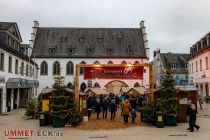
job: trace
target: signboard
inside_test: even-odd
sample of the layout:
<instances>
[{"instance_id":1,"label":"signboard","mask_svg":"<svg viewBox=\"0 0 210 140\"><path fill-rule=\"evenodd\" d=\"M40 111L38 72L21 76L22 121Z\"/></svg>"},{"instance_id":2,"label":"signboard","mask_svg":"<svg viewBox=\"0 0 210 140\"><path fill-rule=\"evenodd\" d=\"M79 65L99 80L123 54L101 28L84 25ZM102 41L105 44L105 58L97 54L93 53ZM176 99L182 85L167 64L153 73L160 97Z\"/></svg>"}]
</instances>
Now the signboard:
<instances>
[{"instance_id":1,"label":"signboard","mask_svg":"<svg viewBox=\"0 0 210 140\"><path fill-rule=\"evenodd\" d=\"M179 100L179 104L186 104L184 105L188 104L188 99L187 98L183 98Z\"/></svg>"},{"instance_id":2,"label":"signboard","mask_svg":"<svg viewBox=\"0 0 210 140\"><path fill-rule=\"evenodd\" d=\"M121 66L117 67L84 67L84 78L85 80L96 79L143 79L143 75L144 67L140 66L130 66L126 67L124 66Z\"/></svg>"},{"instance_id":3,"label":"signboard","mask_svg":"<svg viewBox=\"0 0 210 140\"><path fill-rule=\"evenodd\" d=\"M48 111L49 111L49 100L42 100L42 110L43 112Z\"/></svg>"}]
</instances>

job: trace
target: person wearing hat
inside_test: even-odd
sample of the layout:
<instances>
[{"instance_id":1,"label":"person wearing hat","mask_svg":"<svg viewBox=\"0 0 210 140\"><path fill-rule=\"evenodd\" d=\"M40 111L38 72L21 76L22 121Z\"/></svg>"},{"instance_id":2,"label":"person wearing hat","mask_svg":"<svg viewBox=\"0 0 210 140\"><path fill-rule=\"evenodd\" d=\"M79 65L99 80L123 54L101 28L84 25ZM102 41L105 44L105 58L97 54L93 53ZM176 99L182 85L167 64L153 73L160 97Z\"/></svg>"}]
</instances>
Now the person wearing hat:
<instances>
[{"instance_id":1,"label":"person wearing hat","mask_svg":"<svg viewBox=\"0 0 210 140\"><path fill-rule=\"evenodd\" d=\"M194 130L194 126L198 131L199 129L201 127L196 124L196 108L194 104L191 104L189 116L190 130L189 132L193 132Z\"/></svg>"}]
</instances>

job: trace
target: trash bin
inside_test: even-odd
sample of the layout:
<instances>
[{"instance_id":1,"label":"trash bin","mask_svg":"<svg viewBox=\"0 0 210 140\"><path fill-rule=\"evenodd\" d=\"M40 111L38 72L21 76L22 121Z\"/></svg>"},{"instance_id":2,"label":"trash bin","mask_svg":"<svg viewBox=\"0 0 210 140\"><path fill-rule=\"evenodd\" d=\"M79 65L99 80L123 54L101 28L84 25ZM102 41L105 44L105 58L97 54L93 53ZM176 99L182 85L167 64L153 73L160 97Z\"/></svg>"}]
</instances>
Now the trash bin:
<instances>
[{"instance_id":1,"label":"trash bin","mask_svg":"<svg viewBox=\"0 0 210 140\"><path fill-rule=\"evenodd\" d=\"M164 113L161 111L157 111L156 113L157 127L158 128L163 128L164 126Z\"/></svg>"},{"instance_id":2,"label":"trash bin","mask_svg":"<svg viewBox=\"0 0 210 140\"><path fill-rule=\"evenodd\" d=\"M49 125L49 114L42 112L40 112L39 115L40 126L45 126Z\"/></svg>"}]
</instances>

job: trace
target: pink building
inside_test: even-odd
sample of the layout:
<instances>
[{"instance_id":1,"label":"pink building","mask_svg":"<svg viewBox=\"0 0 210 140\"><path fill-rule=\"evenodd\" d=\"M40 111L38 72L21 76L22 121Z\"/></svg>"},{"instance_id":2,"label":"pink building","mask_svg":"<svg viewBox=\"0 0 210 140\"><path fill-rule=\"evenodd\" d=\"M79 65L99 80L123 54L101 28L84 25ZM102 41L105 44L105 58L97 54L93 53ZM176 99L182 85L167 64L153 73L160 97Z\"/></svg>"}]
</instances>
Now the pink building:
<instances>
[{"instance_id":1,"label":"pink building","mask_svg":"<svg viewBox=\"0 0 210 140\"><path fill-rule=\"evenodd\" d=\"M204 97L210 95L210 33L208 33L193 45L190 49L190 55L188 63L189 65L189 83L192 84L196 85L198 89L198 93Z\"/></svg>"}]
</instances>

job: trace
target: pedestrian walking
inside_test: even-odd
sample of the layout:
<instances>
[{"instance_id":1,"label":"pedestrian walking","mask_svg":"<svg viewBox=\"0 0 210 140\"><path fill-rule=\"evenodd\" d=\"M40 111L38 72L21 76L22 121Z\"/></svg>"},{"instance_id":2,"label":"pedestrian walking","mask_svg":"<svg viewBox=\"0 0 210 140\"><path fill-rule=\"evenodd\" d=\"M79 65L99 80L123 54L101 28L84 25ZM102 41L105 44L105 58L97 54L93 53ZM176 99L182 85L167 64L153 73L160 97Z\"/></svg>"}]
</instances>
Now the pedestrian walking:
<instances>
[{"instance_id":1,"label":"pedestrian walking","mask_svg":"<svg viewBox=\"0 0 210 140\"><path fill-rule=\"evenodd\" d=\"M135 119L137 115L135 109L132 109L131 113L132 123L133 124L135 124Z\"/></svg>"},{"instance_id":2,"label":"pedestrian walking","mask_svg":"<svg viewBox=\"0 0 210 140\"><path fill-rule=\"evenodd\" d=\"M117 110L117 106L115 102L115 100L112 100L110 105L109 106L109 110L111 113L111 121L115 119L116 112Z\"/></svg>"},{"instance_id":3,"label":"pedestrian walking","mask_svg":"<svg viewBox=\"0 0 210 140\"><path fill-rule=\"evenodd\" d=\"M109 105L109 103L106 97L105 97L102 104L103 108L103 118L106 119L107 117L107 112Z\"/></svg>"},{"instance_id":4,"label":"pedestrian walking","mask_svg":"<svg viewBox=\"0 0 210 140\"><path fill-rule=\"evenodd\" d=\"M202 110L203 99L201 95L199 93L198 100L200 106L200 110Z\"/></svg>"},{"instance_id":5,"label":"pedestrian walking","mask_svg":"<svg viewBox=\"0 0 210 140\"><path fill-rule=\"evenodd\" d=\"M188 103L186 111L187 123L188 121L189 127L188 126L187 130L190 130L190 123L189 119L190 113L191 104L191 100L187 100L189 101L186 103Z\"/></svg>"},{"instance_id":6,"label":"pedestrian walking","mask_svg":"<svg viewBox=\"0 0 210 140\"><path fill-rule=\"evenodd\" d=\"M101 104L100 103L100 99L97 99L94 106L95 111L97 115L97 119L99 119L100 112L101 110L100 111Z\"/></svg>"},{"instance_id":7,"label":"pedestrian walking","mask_svg":"<svg viewBox=\"0 0 210 140\"><path fill-rule=\"evenodd\" d=\"M191 104L190 113L189 117L190 127L190 131L188 132L193 132L194 130L194 126L197 130L198 132L199 129L201 127L196 124L196 108L194 104Z\"/></svg>"},{"instance_id":8,"label":"pedestrian walking","mask_svg":"<svg viewBox=\"0 0 210 140\"><path fill-rule=\"evenodd\" d=\"M122 109L121 116L123 116L124 120L124 124L127 124L128 122L128 120L129 114L131 110L131 106L129 102L128 103L128 99L126 99L122 105Z\"/></svg>"}]
</instances>

